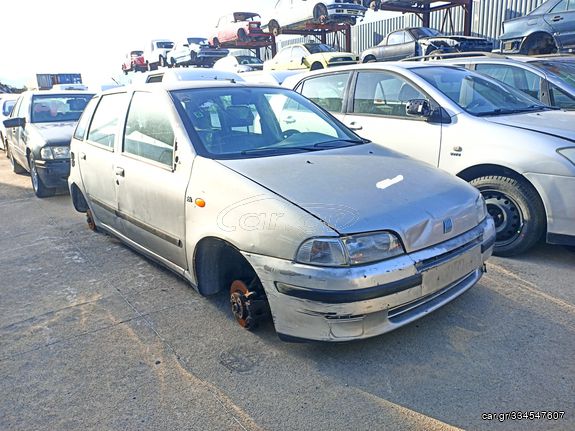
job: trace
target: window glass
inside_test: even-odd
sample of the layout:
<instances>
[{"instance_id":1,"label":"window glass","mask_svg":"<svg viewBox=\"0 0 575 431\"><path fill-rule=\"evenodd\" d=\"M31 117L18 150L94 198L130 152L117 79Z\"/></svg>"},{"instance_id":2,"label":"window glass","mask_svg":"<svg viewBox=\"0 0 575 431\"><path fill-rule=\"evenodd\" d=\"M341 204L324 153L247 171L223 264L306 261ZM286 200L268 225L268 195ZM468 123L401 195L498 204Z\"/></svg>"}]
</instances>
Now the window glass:
<instances>
[{"instance_id":1,"label":"window glass","mask_svg":"<svg viewBox=\"0 0 575 431\"><path fill-rule=\"evenodd\" d=\"M342 73L326 75L306 80L300 90L301 94L328 111L333 112L341 112L343 104L343 98L350 72L346 73Z\"/></svg>"},{"instance_id":2,"label":"window glass","mask_svg":"<svg viewBox=\"0 0 575 431\"><path fill-rule=\"evenodd\" d=\"M33 95L32 102L31 123L78 121L85 107L94 94L72 94L68 95L60 94L49 94L44 95Z\"/></svg>"},{"instance_id":3,"label":"window glass","mask_svg":"<svg viewBox=\"0 0 575 431\"><path fill-rule=\"evenodd\" d=\"M93 98L88 104L85 109L76 127L74 134L74 138L79 140L83 140L88 126L94 110L97 105L99 98Z\"/></svg>"},{"instance_id":4,"label":"window glass","mask_svg":"<svg viewBox=\"0 0 575 431\"><path fill-rule=\"evenodd\" d=\"M402 44L405 40L405 33L404 31L400 31L398 32L392 33L388 36L388 40L387 44L390 45Z\"/></svg>"},{"instance_id":5,"label":"window glass","mask_svg":"<svg viewBox=\"0 0 575 431\"><path fill-rule=\"evenodd\" d=\"M278 61L285 61L289 59L291 55L292 49L292 47L288 47L283 49L276 55L275 60Z\"/></svg>"},{"instance_id":6,"label":"window glass","mask_svg":"<svg viewBox=\"0 0 575 431\"><path fill-rule=\"evenodd\" d=\"M173 163L174 132L168 116L166 104L156 95L151 93L135 92L129 108L124 137L124 152L131 154L169 166Z\"/></svg>"},{"instance_id":7,"label":"window glass","mask_svg":"<svg viewBox=\"0 0 575 431\"><path fill-rule=\"evenodd\" d=\"M117 134L118 124L123 114L125 107L126 93L116 93L102 96L92 119L87 138L88 141L110 148L114 147L115 138Z\"/></svg>"},{"instance_id":8,"label":"window glass","mask_svg":"<svg viewBox=\"0 0 575 431\"><path fill-rule=\"evenodd\" d=\"M8 100L4 102L2 108L2 115L5 115L3 116L8 117L11 113L13 108L14 108L16 101L17 100Z\"/></svg>"},{"instance_id":9,"label":"window glass","mask_svg":"<svg viewBox=\"0 0 575 431\"><path fill-rule=\"evenodd\" d=\"M476 64L476 71L485 74L501 81L535 98L539 99L541 90L541 81L538 75L530 71L514 66L495 64Z\"/></svg>"},{"instance_id":10,"label":"window glass","mask_svg":"<svg viewBox=\"0 0 575 431\"><path fill-rule=\"evenodd\" d=\"M551 105L565 109L569 109L571 110L575 109L575 98L557 87L553 84L549 83L549 92Z\"/></svg>"},{"instance_id":11,"label":"window glass","mask_svg":"<svg viewBox=\"0 0 575 431\"><path fill-rule=\"evenodd\" d=\"M263 157L295 153L325 150L364 143L359 138L332 120L329 115L305 98L294 92L278 88L257 88L226 87L222 88L174 90L171 95L177 103L184 122L192 137L193 144L199 154L218 159Z\"/></svg>"},{"instance_id":12,"label":"window glass","mask_svg":"<svg viewBox=\"0 0 575 431\"><path fill-rule=\"evenodd\" d=\"M551 9L549 13L556 13L563 12L567 10L568 0L563 0L556 5L556 6Z\"/></svg>"},{"instance_id":13,"label":"window glass","mask_svg":"<svg viewBox=\"0 0 575 431\"><path fill-rule=\"evenodd\" d=\"M308 52L303 48L299 46L294 46L292 52L291 57L293 61L299 62L302 58L308 56Z\"/></svg>"},{"instance_id":14,"label":"window glass","mask_svg":"<svg viewBox=\"0 0 575 431\"><path fill-rule=\"evenodd\" d=\"M395 75L383 72L366 72L361 74L359 72L355 90L353 112L361 114L368 114L386 116L403 117L407 117L406 110L407 102L412 99L426 99L425 95L423 94L412 85L402 78Z\"/></svg>"}]
</instances>

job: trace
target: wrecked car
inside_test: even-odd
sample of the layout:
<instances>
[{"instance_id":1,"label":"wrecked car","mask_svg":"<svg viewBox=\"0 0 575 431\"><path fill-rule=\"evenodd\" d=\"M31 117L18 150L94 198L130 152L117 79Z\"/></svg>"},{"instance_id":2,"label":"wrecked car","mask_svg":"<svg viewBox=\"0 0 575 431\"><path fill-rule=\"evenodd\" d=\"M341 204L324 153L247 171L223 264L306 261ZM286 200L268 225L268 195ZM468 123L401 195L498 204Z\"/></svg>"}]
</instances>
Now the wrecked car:
<instances>
[{"instance_id":1,"label":"wrecked car","mask_svg":"<svg viewBox=\"0 0 575 431\"><path fill-rule=\"evenodd\" d=\"M453 35L444 35L435 29L424 27L414 27L403 29L389 33L378 45L364 51L360 57L360 62L365 63L379 61L389 61L402 60L408 58L424 56L433 56L447 53L462 52L490 52L493 48L492 43L486 39L477 37Z\"/></svg>"},{"instance_id":2,"label":"wrecked car","mask_svg":"<svg viewBox=\"0 0 575 431\"><path fill-rule=\"evenodd\" d=\"M96 97L87 108L75 132L71 148L72 172L68 181L75 209L86 213L91 229L106 231L185 278L203 296L227 291L234 317L241 326L251 329L271 314L278 335L285 340L343 341L375 336L405 325L448 303L474 285L482 275L486 259L491 255L495 238L494 223L479 192L465 182L428 165L363 140L305 97L284 88L229 82L199 81L109 90Z\"/></svg>"}]
</instances>

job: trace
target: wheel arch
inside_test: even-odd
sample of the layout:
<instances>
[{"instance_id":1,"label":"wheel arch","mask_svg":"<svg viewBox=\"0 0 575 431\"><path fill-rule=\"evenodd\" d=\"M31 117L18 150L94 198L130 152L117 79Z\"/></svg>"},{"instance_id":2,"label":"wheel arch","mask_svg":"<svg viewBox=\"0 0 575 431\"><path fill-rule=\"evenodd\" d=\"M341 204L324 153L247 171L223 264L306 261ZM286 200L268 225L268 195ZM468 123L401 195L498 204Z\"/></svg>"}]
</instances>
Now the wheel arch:
<instances>
[{"instance_id":1,"label":"wheel arch","mask_svg":"<svg viewBox=\"0 0 575 431\"><path fill-rule=\"evenodd\" d=\"M522 40L518 51L523 52L528 43L538 38L547 37L551 39L554 43L557 49L559 48L559 44L556 38L550 33L546 31L542 30L537 30L525 35Z\"/></svg>"},{"instance_id":2,"label":"wheel arch","mask_svg":"<svg viewBox=\"0 0 575 431\"><path fill-rule=\"evenodd\" d=\"M232 281L257 276L255 270L245 258L237 247L226 240L212 236L201 238L201 240L196 245L193 256L193 269L198 291L205 296L213 295L230 286Z\"/></svg>"},{"instance_id":3,"label":"wheel arch","mask_svg":"<svg viewBox=\"0 0 575 431\"><path fill-rule=\"evenodd\" d=\"M505 176L520 181L522 181L529 185L537 194L542 203L545 210L545 217L547 217L548 209L542 196L542 194L534 184L526 177L517 171L508 167L496 164L492 164L484 163L486 164L475 165L465 169L456 174L456 176L468 182L472 181L474 179L485 176Z\"/></svg>"},{"instance_id":4,"label":"wheel arch","mask_svg":"<svg viewBox=\"0 0 575 431\"><path fill-rule=\"evenodd\" d=\"M82 192L76 183L72 183L70 187L70 192L72 200L73 205L76 211L83 213L87 212L89 208L88 204Z\"/></svg>"}]
</instances>

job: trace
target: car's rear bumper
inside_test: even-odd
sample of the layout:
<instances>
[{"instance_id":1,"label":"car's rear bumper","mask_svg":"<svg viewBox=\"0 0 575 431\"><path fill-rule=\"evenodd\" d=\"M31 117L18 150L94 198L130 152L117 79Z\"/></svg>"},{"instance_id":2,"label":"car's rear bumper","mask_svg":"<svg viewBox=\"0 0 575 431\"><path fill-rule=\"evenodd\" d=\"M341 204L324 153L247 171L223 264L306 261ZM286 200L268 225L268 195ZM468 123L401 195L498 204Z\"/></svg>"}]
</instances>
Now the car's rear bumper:
<instances>
[{"instance_id":1,"label":"car's rear bumper","mask_svg":"<svg viewBox=\"0 0 575 431\"><path fill-rule=\"evenodd\" d=\"M575 245L575 176L562 176L528 173L524 176L535 186L542 198L547 215L547 242L571 245Z\"/></svg>"},{"instance_id":2,"label":"car's rear bumper","mask_svg":"<svg viewBox=\"0 0 575 431\"><path fill-rule=\"evenodd\" d=\"M271 309L276 329L280 337L290 340L346 341L371 337L393 330L422 317L452 300L474 285L481 277L486 259L491 255L495 238L494 220L487 218L481 225L462 235L430 248L377 263L357 267L335 268L314 267L272 257L243 253L255 269L264 287Z\"/></svg>"},{"instance_id":3,"label":"car's rear bumper","mask_svg":"<svg viewBox=\"0 0 575 431\"><path fill-rule=\"evenodd\" d=\"M49 188L61 188L68 187L68 177L70 173L70 160L36 160L35 163L38 175L45 186Z\"/></svg>"},{"instance_id":4,"label":"car's rear bumper","mask_svg":"<svg viewBox=\"0 0 575 431\"><path fill-rule=\"evenodd\" d=\"M343 3L327 5L328 13L329 17L332 18L359 17L363 17L367 9L363 6L355 4Z\"/></svg>"}]
</instances>

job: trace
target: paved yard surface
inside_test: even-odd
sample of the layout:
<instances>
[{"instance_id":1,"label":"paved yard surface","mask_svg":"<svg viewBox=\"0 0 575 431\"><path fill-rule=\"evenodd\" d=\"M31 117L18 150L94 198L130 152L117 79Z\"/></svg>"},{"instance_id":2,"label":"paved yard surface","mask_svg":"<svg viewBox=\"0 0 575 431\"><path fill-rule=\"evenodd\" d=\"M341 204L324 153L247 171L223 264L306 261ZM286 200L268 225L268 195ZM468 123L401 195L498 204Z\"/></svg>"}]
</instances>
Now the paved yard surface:
<instances>
[{"instance_id":1,"label":"paved yard surface","mask_svg":"<svg viewBox=\"0 0 575 431\"><path fill-rule=\"evenodd\" d=\"M254 333L246 332L233 321L225 297L207 299L200 296L185 282L106 235L88 231L83 215L74 211L67 193L43 201L34 197L28 176L12 174L4 153L0 153L0 430L386 430L471 430L575 430L575 254L560 247L541 245L527 255L514 259L492 259L482 281L459 299L416 323L378 338L346 344L290 344L279 341L271 324ZM563 420L484 421L481 414L517 411L565 411Z\"/></svg>"}]
</instances>

